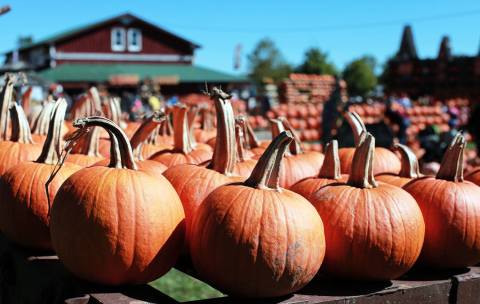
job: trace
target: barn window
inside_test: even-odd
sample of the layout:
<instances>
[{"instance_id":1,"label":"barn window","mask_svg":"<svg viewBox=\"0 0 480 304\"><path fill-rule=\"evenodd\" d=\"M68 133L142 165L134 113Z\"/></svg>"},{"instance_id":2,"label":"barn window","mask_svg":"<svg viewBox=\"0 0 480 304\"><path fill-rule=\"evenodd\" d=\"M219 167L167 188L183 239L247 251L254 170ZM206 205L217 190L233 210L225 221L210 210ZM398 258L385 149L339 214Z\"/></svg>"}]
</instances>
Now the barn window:
<instances>
[{"instance_id":1,"label":"barn window","mask_svg":"<svg viewBox=\"0 0 480 304\"><path fill-rule=\"evenodd\" d=\"M128 31L128 50L132 52L136 52L141 51L142 47L142 38L141 31L138 29L134 28L130 28Z\"/></svg>"},{"instance_id":2,"label":"barn window","mask_svg":"<svg viewBox=\"0 0 480 304\"><path fill-rule=\"evenodd\" d=\"M123 28L117 27L112 29L111 34L111 45L112 51L124 51L125 49L125 29Z\"/></svg>"}]
</instances>

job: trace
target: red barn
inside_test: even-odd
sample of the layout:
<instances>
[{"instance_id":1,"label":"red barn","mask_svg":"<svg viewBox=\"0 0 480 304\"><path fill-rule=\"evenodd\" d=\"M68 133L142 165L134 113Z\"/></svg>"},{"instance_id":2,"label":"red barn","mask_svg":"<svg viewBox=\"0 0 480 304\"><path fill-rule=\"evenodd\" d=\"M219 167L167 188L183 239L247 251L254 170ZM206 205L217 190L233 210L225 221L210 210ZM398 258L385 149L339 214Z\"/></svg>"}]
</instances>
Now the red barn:
<instances>
[{"instance_id":1,"label":"red barn","mask_svg":"<svg viewBox=\"0 0 480 304\"><path fill-rule=\"evenodd\" d=\"M226 86L230 84L246 83L245 78L193 65L196 50L200 46L137 17L131 14L124 14L119 16L63 32L39 41L24 44L19 49L7 52L5 61L4 70L11 70L15 67L25 70L35 71L42 77L50 81L61 83L69 91L83 90L91 84L101 83L110 88L127 87L135 87L139 81L148 78L157 83L164 85L163 90L179 93L192 92L198 92L205 82Z\"/></svg>"}]
</instances>

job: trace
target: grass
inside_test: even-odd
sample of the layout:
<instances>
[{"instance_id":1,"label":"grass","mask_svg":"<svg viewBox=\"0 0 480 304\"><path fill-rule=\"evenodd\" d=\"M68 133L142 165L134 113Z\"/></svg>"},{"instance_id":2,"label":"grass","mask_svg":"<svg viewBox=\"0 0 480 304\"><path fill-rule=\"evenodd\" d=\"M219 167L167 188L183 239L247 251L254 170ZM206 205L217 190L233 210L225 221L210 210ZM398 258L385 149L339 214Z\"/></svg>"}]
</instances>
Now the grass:
<instances>
[{"instance_id":1,"label":"grass","mask_svg":"<svg viewBox=\"0 0 480 304\"><path fill-rule=\"evenodd\" d=\"M190 301L204 299L219 297L224 296L219 291L204 283L182 272L172 268L169 272L157 280L150 283L150 285L159 290L163 293L180 302Z\"/></svg>"}]
</instances>

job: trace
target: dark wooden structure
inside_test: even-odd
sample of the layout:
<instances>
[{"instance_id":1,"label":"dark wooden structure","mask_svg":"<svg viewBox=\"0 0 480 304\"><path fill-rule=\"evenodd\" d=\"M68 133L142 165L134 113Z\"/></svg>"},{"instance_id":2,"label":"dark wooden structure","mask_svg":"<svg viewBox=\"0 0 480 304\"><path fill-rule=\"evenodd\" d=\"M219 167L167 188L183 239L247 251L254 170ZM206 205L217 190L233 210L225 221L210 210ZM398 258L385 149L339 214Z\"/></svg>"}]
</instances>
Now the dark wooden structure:
<instances>
[{"instance_id":1,"label":"dark wooden structure","mask_svg":"<svg viewBox=\"0 0 480 304\"><path fill-rule=\"evenodd\" d=\"M64 303L75 304L98 303L108 304L177 303L174 299L147 285L118 287L119 288L100 286L77 279L66 271L56 256L48 253L40 255L17 247L6 241L4 237L0 235L0 303ZM364 284L356 282L339 282L320 277L311 282L308 286L296 294L280 298L256 300L237 299L230 297L226 297L189 302L191 303L206 304L268 303L275 304L279 303L334 304L356 303L361 304L394 303L469 304L478 303L480 296L480 267L473 267L450 272L432 273L418 270L412 272L398 280L373 284ZM192 268L182 262L176 268L190 275L195 276Z\"/></svg>"},{"instance_id":2,"label":"dark wooden structure","mask_svg":"<svg viewBox=\"0 0 480 304\"><path fill-rule=\"evenodd\" d=\"M441 41L437 58L419 58L415 45L412 30L410 26L406 26L403 32L399 49L395 56L388 63L384 75L384 80L386 92L390 94L407 94L415 98L421 96L432 96L436 98L443 99L461 97L477 99L480 95L480 54L473 56L455 56L452 52L449 38L445 36Z\"/></svg>"}]
</instances>

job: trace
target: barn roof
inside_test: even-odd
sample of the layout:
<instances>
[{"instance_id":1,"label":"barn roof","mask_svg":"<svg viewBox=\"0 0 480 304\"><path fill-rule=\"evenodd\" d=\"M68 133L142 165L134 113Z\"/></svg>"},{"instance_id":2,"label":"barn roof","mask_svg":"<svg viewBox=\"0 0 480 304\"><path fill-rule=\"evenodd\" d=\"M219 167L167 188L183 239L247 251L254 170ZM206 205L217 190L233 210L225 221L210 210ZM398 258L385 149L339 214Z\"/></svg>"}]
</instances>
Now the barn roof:
<instances>
[{"instance_id":1,"label":"barn roof","mask_svg":"<svg viewBox=\"0 0 480 304\"><path fill-rule=\"evenodd\" d=\"M66 63L53 68L41 71L39 75L48 80L56 82L106 82L110 80L112 76L121 75L137 75L139 79L161 77L176 77L180 83L227 82L244 82L248 80L242 76L233 75L203 67L190 65L170 64L107 64L92 64Z\"/></svg>"},{"instance_id":2,"label":"barn roof","mask_svg":"<svg viewBox=\"0 0 480 304\"><path fill-rule=\"evenodd\" d=\"M47 45L58 42L89 31L94 29L99 28L108 24L116 21L129 20L134 20L141 23L146 26L154 29L172 37L176 39L182 43L189 45L193 48L199 48L199 45L191 41L165 30L158 26L154 24L144 20L134 15L129 13L125 13L117 16L73 28L63 31L25 45L19 48L19 50L24 50L43 45ZM12 50L5 53L8 54L12 52Z\"/></svg>"}]
</instances>

